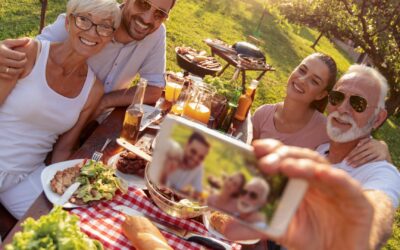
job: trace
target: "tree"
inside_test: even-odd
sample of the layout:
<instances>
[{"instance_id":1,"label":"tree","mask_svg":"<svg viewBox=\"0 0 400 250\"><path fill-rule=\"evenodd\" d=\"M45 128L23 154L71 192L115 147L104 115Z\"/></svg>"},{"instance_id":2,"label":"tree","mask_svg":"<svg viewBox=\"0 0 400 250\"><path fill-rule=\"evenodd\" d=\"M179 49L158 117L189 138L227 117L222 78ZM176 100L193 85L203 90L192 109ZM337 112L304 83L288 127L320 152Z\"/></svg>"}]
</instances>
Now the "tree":
<instances>
[{"instance_id":1,"label":"tree","mask_svg":"<svg viewBox=\"0 0 400 250\"><path fill-rule=\"evenodd\" d=\"M314 49L315 49L315 48L319 41L323 36L323 35L322 31L314 42L310 47Z\"/></svg>"},{"instance_id":2,"label":"tree","mask_svg":"<svg viewBox=\"0 0 400 250\"><path fill-rule=\"evenodd\" d=\"M400 113L400 1L396 0L294 0L289 0L279 5L280 12L290 21L316 29L326 36L353 41L360 51L367 54L372 61L375 67L387 78L390 88L390 95L386 102L389 115Z\"/></svg>"}]
</instances>

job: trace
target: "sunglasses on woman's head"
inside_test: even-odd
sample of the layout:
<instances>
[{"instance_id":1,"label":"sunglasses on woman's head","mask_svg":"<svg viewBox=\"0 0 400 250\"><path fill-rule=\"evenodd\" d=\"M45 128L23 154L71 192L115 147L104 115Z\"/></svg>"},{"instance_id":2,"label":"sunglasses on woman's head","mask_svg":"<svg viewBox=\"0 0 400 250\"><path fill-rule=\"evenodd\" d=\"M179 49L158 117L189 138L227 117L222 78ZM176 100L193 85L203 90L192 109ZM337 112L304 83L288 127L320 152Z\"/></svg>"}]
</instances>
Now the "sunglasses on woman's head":
<instances>
[{"instance_id":1,"label":"sunglasses on woman's head","mask_svg":"<svg viewBox=\"0 0 400 250\"><path fill-rule=\"evenodd\" d=\"M240 194L241 196L245 196L247 195L253 200L257 200L258 196L258 194L256 192L247 190L245 189L243 189Z\"/></svg>"},{"instance_id":2,"label":"sunglasses on woman's head","mask_svg":"<svg viewBox=\"0 0 400 250\"><path fill-rule=\"evenodd\" d=\"M361 113L365 111L368 106L368 103L366 99L360 96L356 95L351 95L349 98L349 102L354 111ZM332 90L329 94L328 99L330 104L334 106L340 105L345 100L346 96L343 92Z\"/></svg>"},{"instance_id":3,"label":"sunglasses on woman's head","mask_svg":"<svg viewBox=\"0 0 400 250\"><path fill-rule=\"evenodd\" d=\"M153 7L155 8L154 14L154 19L160 21L162 21L168 18L169 14L168 12L154 5L151 1L145 0L134 0L134 4L136 8L143 12L148 11Z\"/></svg>"}]
</instances>

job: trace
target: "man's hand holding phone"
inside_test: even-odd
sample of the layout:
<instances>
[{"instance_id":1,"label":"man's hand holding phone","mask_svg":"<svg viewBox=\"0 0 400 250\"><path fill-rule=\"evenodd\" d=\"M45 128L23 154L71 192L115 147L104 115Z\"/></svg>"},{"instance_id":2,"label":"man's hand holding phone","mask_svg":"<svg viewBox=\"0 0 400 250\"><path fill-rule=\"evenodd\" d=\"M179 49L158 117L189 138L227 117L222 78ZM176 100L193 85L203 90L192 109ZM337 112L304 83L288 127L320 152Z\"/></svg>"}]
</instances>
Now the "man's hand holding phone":
<instances>
[{"instance_id":1,"label":"man's hand holding phone","mask_svg":"<svg viewBox=\"0 0 400 250\"><path fill-rule=\"evenodd\" d=\"M157 143L149 170L150 179L158 186L167 183L168 187L192 200L202 202L218 211L210 221L218 222L221 233L231 240L245 240L258 238L271 239L291 249L368 249L373 215L373 208L364 194L360 185L343 171L333 168L325 158L312 150L286 146L275 140L265 140L255 141L252 147L200 125L178 117L167 117L163 124L159 135L161 143ZM172 172L162 170L169 168L171 152L181 152L179 169ZM188 187L198 190L207 198L202 200L183 192ZM210 177L220 179L220 185L211 185ZM171 141L175 142L181 150L172 150ZM169 180L163 183L163 178ZM168 173L164 177L161 173Z\"/></svg>"},{"instance_id":2,"label":"man's hand holding phone","mask_svg":"<svg viewBox=\"0 0 400 250\"><path fill-rule=\"evenodd\" d=\"M343 171L331 167L329 163L317 153L312 150L286 146L275 140L260 140L253 143L255 155L258 159L259 168L267 174L280 173L292 178L299 178L308 180L309 186L305 196L288 227L287 233L274 240L291 249L369 249L369 238L373 216L373 208L364 194L360 185ZM254 235L249 235L249 238L254 238Z\"/></svg>"},{"instance_id":3,"label":"man's hand holding phone","mask_svg":"<svg viewBox=\"0 0 400 250\"><path fill-rule=\"evenodd\" d=\"M153 160L149 168L149 178L155 185L164 186L186 198L202 205L206 205L236 218L242 223L265 235L280 236L285 232L288 224L303 196L308 184L302 180L290 179L282 175L271 175L263 174L257 167L257 160L251 146L198 124L179 117L168 116L162 125L153 155ZM209 181L211 177L221 184L216 186Z\"/></svg>"}]
</instances>

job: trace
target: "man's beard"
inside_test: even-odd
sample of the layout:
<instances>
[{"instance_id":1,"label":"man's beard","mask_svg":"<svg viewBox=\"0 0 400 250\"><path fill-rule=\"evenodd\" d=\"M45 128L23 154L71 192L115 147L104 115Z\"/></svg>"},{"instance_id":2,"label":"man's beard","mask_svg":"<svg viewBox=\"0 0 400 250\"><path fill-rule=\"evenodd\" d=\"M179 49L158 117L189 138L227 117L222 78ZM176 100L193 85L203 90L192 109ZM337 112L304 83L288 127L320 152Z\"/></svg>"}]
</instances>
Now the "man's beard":
<instances>
[{"instance_id":1,"label":"man's beard","mask_svg":"<svg viewBox=\"0 0 400 250\"><path fill-rule=\"evenodd\" d=\"M373 129L373 125L376 119L376 114L373 115L364 127L359 128L354 120L351 116L345 114L341 115L336 111L328 115L327 130L328 135L331 140L336 142L343 143L349 142L363 137L371 133L372 129ZM333 118L338 118L351 124L351 128L344 133L340 128L336 128L332 123Z\"/></svg>"},{"instance_id":2,"label":"man's beard","mask_svg":"<svg viewBox=\"0 0 400 250\"><path fill-rule=\"evenodd\" d=\"M245 213L243 214L250 213L251 213L258 210L258 208L253 206L246 206L241 203L239 199L237 202L237 207L240 213Z\"/></svg>"},{"instance_id":3,"label":"man's beard","mask_svg":"<svg viewBox=\"0 0 400 250\"><path fill-rule=\"evenodd\" d=\"M189 169L187 170L193 169L200 165L201 164L196 165L192 162L193 161L188 158L191 156L184 155L182 162L183 163L182 165L184 169Z\"/></svg>"},{"instance_id":4,"label":"man's beard","mask_svg":"<svg viewBox=\"0 0 400 250\"><path fill-rule=\"evenodd\" d=\"M143 22L143 20L141 17L137 16L133 16L128 19L124 17L122 19L121 25L123 25L125 30L132 39L137 41L142 40L147 36L155 31L154 29L154 25L150 24L149 25L149 31L152 31L146 33L148 34L142 35L137 34L133 27L136 26L135 21L137 20L141 20L139 21Z\"/></svg>"}]
</instances>

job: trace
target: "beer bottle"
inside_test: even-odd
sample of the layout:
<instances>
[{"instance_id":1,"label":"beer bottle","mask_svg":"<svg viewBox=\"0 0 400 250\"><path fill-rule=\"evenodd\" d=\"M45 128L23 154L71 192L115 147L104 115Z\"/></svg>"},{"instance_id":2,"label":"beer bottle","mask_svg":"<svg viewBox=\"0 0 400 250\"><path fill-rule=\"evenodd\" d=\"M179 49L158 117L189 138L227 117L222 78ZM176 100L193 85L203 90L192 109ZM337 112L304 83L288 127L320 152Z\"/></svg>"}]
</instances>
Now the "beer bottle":
<instances>
[{"instance_id":1,"label":"beer bottle","mask_svg":"<svg viewBox=\"0 0 400 250\"><path fill-rule=\"evenodd\" d=\"M238 107L235 114L234 118L240 121L244 121L249 110L251 106L253 99L253 95L257 86L258 86L258 81L254 80L253 80L250 85L246 90L245 94L242 94L239 99L238 103Z\"/></svg>"},{"instance_id":2,"label":"beer bottle","mask_svg":"<svg viewBox=\"0 0 400 250\"><path fill-rule=\"evenodd\" d=\"M229 133L229 131L231 127L233 117L237 108L237 105L233 103L229 102L225 113L224 119L222 120L221 125L219 128L222 132Z\"/></svg>"},{"instance_id":3,"label":"beer bottle","mask_svg":"<svg viewBox=\"0 0 400 250\"><path fill-rule=\"evenodd\" d=\"M139 83L136 85L136 89L131 105L127 108L126 112L121 133L121 137L123 138L132 144L135 144L138 138L140 127L141 121L144 113L143 110L143 101L146 88L147 84L147 79L140 79Z\"/></svg>"}]
</instances>

